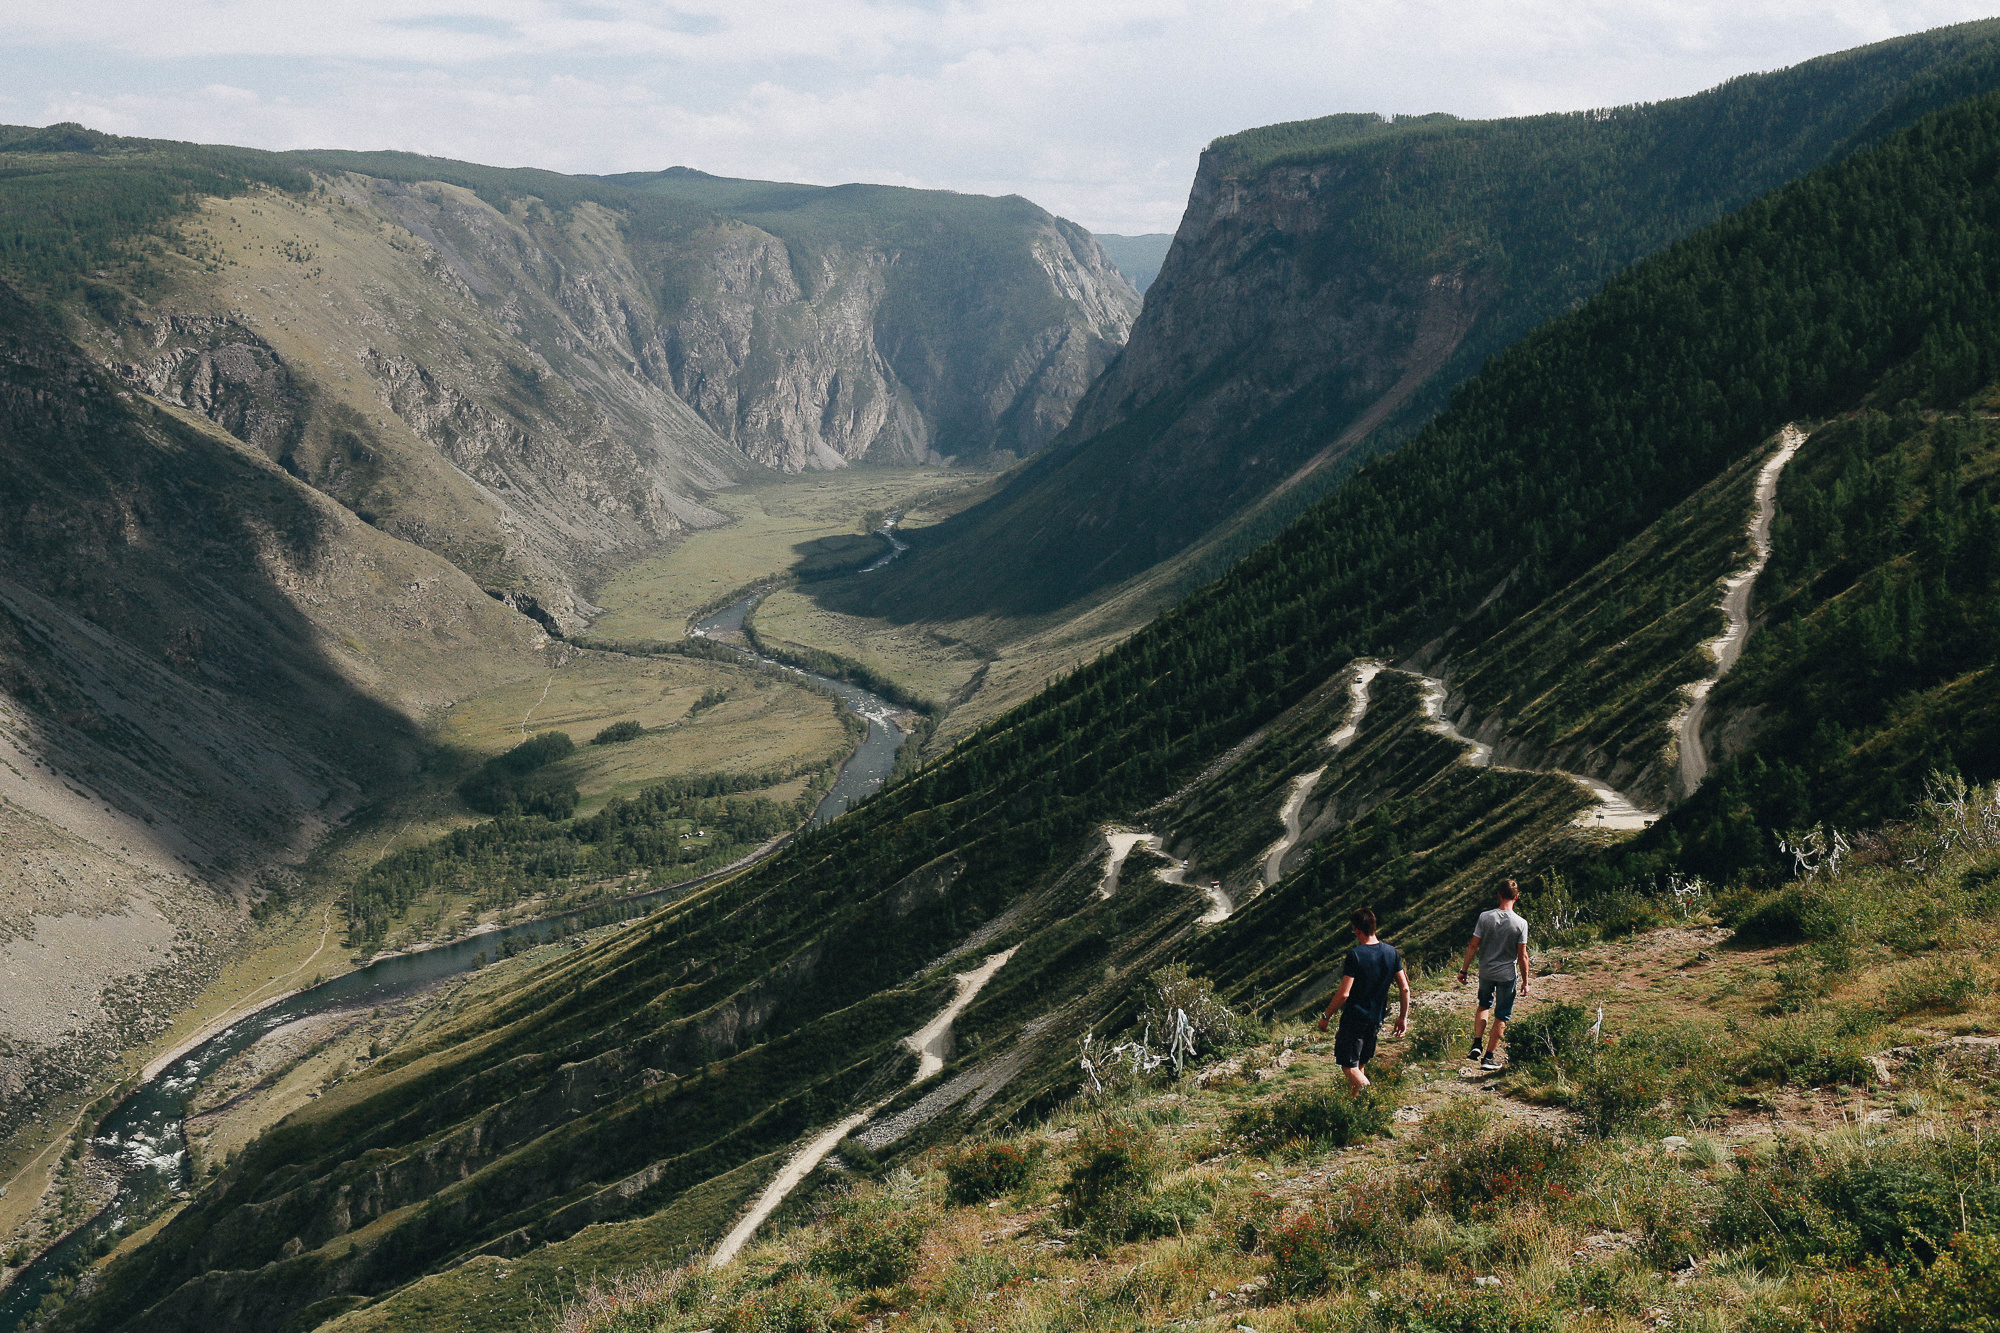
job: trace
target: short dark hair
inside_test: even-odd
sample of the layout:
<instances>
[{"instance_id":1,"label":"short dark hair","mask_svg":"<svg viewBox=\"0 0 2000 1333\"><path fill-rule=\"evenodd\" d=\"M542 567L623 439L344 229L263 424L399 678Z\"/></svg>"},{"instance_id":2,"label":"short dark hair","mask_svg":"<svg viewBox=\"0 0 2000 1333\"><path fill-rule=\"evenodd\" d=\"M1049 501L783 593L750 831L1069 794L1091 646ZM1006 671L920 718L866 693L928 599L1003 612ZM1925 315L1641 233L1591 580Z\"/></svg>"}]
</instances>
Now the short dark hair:
<instances>
[{"instance_id":1,"label":"short dark hair","mask_svg":"<svg viewBox=\"0 0 2000 1333\"><path fill-rule=\"evenodd\" d=\"M1498 889L1498 896L1501 901L1513 901L1518 900L1520 893L1516 881L1511 878L1503 880Z\"/></svg>"},{"instance_id":2,"label":"short dark hair","mask_svg":"<svg viewBox=\"0 0 2000 1333\"><path fill-rule=\"evenodd\" d=\"M1351 915L1351 922L1354 929L1363 933L1371 935L1375 933L1378 925L1378 919L1376 914L1371 908L1363 907L1355 910Z\"/></svg>"}]
</instances>

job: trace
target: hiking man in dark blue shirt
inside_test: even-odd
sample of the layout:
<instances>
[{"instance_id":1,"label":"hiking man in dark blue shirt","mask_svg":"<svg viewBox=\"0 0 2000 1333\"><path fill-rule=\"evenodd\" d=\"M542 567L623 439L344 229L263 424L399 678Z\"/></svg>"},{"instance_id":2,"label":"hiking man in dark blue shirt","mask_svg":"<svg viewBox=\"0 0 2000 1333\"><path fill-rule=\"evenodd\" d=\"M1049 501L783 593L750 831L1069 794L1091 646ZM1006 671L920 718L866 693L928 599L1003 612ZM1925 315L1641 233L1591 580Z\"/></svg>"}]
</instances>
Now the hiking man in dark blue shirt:
<instances>
[{"instance_id":1,"label":"hiking man in dark blue shirt","mask_svg":"<svg viewBox=\"0 0 2000 1333\"><path fill-rule=\"evenodd\" d=\"M1356 942L1345 963L1339 987L1319 1021L1319 1030L1326 1031L1331 1014L1341 1010L1341 1020L1335 1036L1335 1056L1345 1073L1352 1091L1358 1096L1370 1084L1363 1069L1375 1053L1378 1031L1385 1017L1388 990L1392 980L1400 991L1400 1011L1394 1034L1401 1037L1408 1029L1411 989L1397 950L1376 938L1378 920L1371 908L1359 908L1350 916Z\"/></svg>"}]
</instances>

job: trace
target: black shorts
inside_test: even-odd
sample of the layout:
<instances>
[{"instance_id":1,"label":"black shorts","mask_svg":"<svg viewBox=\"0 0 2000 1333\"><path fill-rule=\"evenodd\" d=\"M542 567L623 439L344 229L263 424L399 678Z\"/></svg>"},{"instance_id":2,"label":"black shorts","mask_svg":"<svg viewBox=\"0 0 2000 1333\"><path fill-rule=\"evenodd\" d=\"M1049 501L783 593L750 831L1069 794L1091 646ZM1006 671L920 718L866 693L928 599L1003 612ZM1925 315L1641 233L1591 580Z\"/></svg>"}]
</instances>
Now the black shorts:
<instances>
[{"instance_id":1,"label":"black shorts","mask_svg":"<svg viewBox=\"0 0 2000 1333\"><path fill-rule=\"evenodd\" d=\"M1343 1068L1357 1068L1367 1064L1376 1052L1379 1024L1363 1022L1351 1024L1343 1020L1336 1032L1334 1048L1336 1061Z\"/></svg>"}]
</instances>

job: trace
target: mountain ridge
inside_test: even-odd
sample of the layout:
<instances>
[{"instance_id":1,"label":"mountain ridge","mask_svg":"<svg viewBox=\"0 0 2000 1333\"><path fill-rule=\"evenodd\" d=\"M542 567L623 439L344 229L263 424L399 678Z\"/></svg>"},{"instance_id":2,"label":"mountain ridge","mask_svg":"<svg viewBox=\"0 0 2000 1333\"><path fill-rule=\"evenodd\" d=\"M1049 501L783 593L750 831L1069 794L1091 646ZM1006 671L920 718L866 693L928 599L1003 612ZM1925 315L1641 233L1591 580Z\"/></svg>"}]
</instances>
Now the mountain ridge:
<instances>
[{"instance_id":1,"label":"mountain ridge","mask_svg":"<svg viewBox=\"0 0 2000 1333\"><path fill-rule=\"evenodd\" d=\"M2000 79L1990 20L1822 57L1774 74L1743 76L1693 97L1641 107L1477 123L1446 117L1344 117L1224 137L1204 154L1181 227L1124 352L1082 403L1066 433L990 499L925 535L903 567L869 583L818 589L829 607L902 621L1045 615L1147 572L1216 532L1227 548L1204 567L1211 576L1250 543L1227 539L1228 527L1249 524L1261 541L1372 452L1406 439L1483 360L1585 296L1629 263L1777 185L1917 117L1942 97Z\"/></svg>"}]
</instances>

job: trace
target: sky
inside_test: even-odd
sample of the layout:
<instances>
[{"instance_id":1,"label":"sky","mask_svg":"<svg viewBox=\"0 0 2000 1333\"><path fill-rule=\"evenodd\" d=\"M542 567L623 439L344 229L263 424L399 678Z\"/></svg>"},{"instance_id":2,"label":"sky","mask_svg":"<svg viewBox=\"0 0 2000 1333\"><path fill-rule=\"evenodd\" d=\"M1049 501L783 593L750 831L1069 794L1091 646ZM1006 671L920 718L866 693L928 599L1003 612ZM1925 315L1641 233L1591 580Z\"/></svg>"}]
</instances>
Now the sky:
<instances>
[{"instance_id":1,"label":"sky","mask_svg":"<svg viewBox=\"0 0 2000 1333\"><path fill-rule=\"evenodd\" d=\"M1477 0L675 0L172 0L0 0L0 123L76 121L105 132L274 148L399 149L501 165L601 174L688 165L717 174L827 184L864 181L1027 197L1100 233L1173 231L1201 150L1211 139L1249 127L1346 111L1498 116L1623 104L1691 93L1731 76L2000 11L1947 0Z\"/></svg>"}]
</instances>

